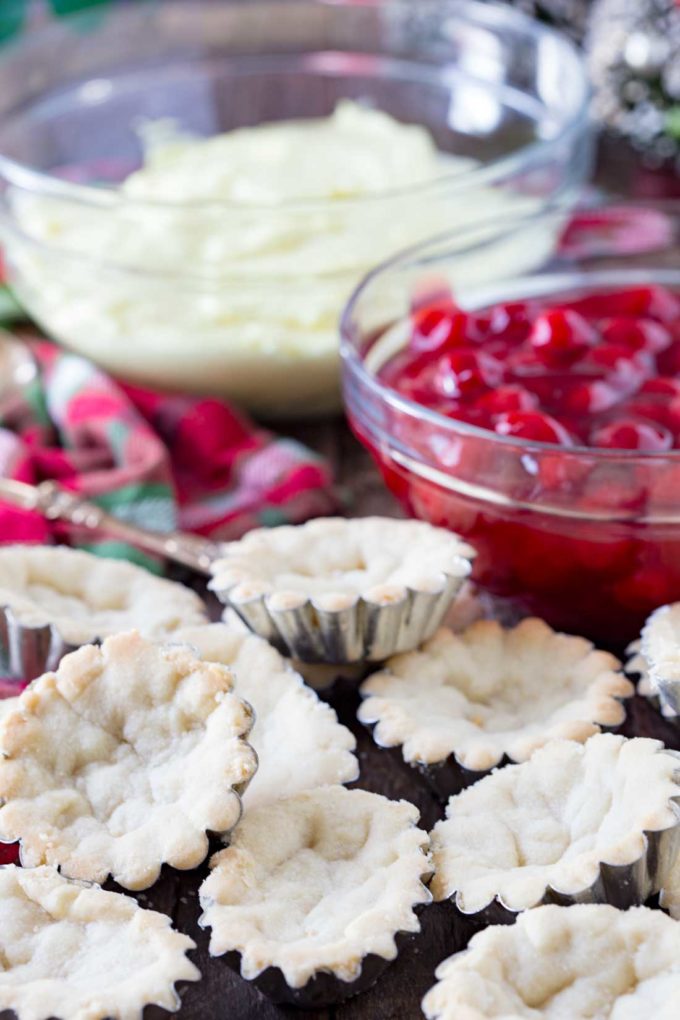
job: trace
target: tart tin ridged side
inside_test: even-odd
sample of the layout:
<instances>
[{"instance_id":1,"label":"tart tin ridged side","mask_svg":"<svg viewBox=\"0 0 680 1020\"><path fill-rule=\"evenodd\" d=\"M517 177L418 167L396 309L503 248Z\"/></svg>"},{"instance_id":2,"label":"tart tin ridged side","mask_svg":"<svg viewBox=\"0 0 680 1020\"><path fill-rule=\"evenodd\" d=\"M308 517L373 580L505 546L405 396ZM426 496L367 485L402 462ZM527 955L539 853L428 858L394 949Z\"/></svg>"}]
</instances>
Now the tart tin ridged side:
<instances>
[{"instance_id":1,"label":"tart tin ridged side","mask_svg":"<svg viewBox=\"0 0 680 1020\"><path fill-rule=\"evenodd\" d=\"M25 681L31 681L47 672L55 670L64 656L78 647L66 642L53 624L29 625L21 623L10 606L0 608L0 668L3 676Z\"/></svg>"},{"instance_id":2,"label":"tart tin ridged side","mask_svg":"<svg viewBox=\"0 0 680 1020\"><path fill-rule=\"evenodd\" d=\"M236 586L225 589L214 589L221 600L234 609L249 628L263 637L284 654L304 662L342 664L365 660L378 662L398 653L412 650L435 633L471 571L470 562L461 558L460 575L445 574L445 585L437 591L425 591L406 588L396 590L393 595L377 602L359 597L334 609L302 596L297 600L278 600L277 596L252 590L244 592Z\"/></svg>"},{"instance_id":3,"label":"tart tin ridged side","mask_svg":"<svg viewBox=\"0 0 680 1020\"><path fill-rule=\"evenodd\" d=\"M251 979L246 979L262 993L275 1003L307 1010L324 1009L341 1003L370 989L398 956L404 947L415 939L418 932L399 932L394 935L397 953L393 959L387 959L371 952L362 958L359 975L349 982L326 970L317 971L303 986L296 988L289 986L282 971L277 966L270 966ZM234 950L223 955L222 960L241 976L241 952ZM431 901L431 893L428 901L413 905L413 911L418 917Z\"/></svg>"},{"instance_id":4,"label":"tart tin ridged side","mask_svg":"<svg viewBox=\"0 0 680 1020\"><path fill-rule=\"evenodd\" d=\"M680 857L680 794L670 799L670 806L675 818L665 829L643 831L643 850L639 857L628 864L620 865L600 862L597 878L591 885L575 893L565 893L548 885L541 899L527 908L511 909L498 896L480 910L466 911L461 906L456 892L449 899L459 916L469 918L480 927L492 924L512 924L523 910L546 904L569 906L579 904L606 903L623 910L640 905L661 891L665 877ZM661 753L672 755L679 763L674 773L676 782L680 785L680 752L664 749Z\"/></svg>"}]
</instances>

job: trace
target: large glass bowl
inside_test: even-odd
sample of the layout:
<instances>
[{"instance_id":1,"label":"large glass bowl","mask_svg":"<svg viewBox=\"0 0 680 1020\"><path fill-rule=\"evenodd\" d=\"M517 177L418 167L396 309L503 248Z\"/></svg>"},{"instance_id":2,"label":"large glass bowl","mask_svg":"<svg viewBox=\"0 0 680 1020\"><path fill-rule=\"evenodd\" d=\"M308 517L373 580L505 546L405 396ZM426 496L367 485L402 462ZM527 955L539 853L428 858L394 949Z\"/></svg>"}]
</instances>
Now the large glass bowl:
<instances>
[{"instance_id":1,"label":"large glass bowl","mask_svg":"<svg viewBox=\"0 0 680 1020\"><path fill-rule=\"evenodd\" d=\"M413 296L434 288L449 287L462 308L481 308L500 300L519 300L541 294L558 305L562 297L655 282L680 292L680 206L649 209L622 206L578 215L565 233L558 230L564 214L547 212L523 221L497 225L481 242L479 230L440 238L398 257L371 275L359 288L345 312L343 326L344 393L348 417L355 433L371 452L389 488L412 515L460 532L479 550L474 575L491 593L514 600L519 611L538 614L555 626L620 648L637 635L648 613L662 603L680 599L680 451L655 454L550 445L511 438L446 417L410 401L382 383L375 373L405 343L409 329L393 325L407 319ZM473 282L472 265L497 261L499 253L532 245L537 233L547 232L562 240L538 271L513 280L511 258L506 258L506 279L485 285Z\"/></svg>"},{"instance_id":2,"label":"large glass bowl","mask_svg":"<svg viewBox=\"0 0 680 1020\"><path fill-rule=\"evenodd\" d=\"M343 304L363 273L390 254L441 229L473 222L491 208L536 208L556 196L569 203L589 171L588 91L581 58L568 39L506 7L444 0L369 0L360 4L295 0L146 3L142 1L93 10L28 34L0 51L0 223L10 283L27 310L50 335L128 380L184 390L224 394L268 415L317 413L339 402L337 320ZM373 105L403 121L425 124L442 153L441 173L416 187L360 199L254 204L141 202L122 196L115 186L141 163L140 121L172 118L178 128L202 137L265 121L328 116L342 97ZM452 173L445 159L452 154L473 159L469 169Z\"/></svg>"}]
</instances>

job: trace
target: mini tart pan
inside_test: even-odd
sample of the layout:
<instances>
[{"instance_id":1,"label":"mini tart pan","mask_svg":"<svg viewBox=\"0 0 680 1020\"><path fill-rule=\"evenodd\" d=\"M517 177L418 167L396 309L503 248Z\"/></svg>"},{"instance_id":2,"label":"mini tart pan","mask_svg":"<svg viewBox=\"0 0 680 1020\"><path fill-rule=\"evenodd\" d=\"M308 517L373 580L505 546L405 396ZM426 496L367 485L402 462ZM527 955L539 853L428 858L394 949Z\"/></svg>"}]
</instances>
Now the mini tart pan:
<instances>
[{"instance_id":1,"label":"mini tart pan","mask_svg":"<svg viewBox=\"0 0 680 1020\"><path fill-rule=\"evenodd\" d=\"M626 864L615 864L599 861L597 877L592 883L573 893L565 893L548 884L542 897L526 907L512 908L498 895L480 909L468 910L461 906L459 893L455 890L450 896L434 902L451 904L457 916L470 920L476 930L494 924L512 924L522 912L546 904L568 906L580 904L608 904L622 910L642 905L651 897L661 892L668 874L680 864L680 752L661 746L664 754L676 760L672 775L679 794L669 797L668 805L674 817L668 824L660 828L642 830L643 848L638 857Z\"/></svg>"},{"instance_id":2,"label":"mini tart pan","mask_svg":"<svg viewBox=\"0 0 680 1020\"><path fill-rule=\"evenodd\" d=\"M64 655L76 650L76 646L65 641L55 625L48 623L40 625L28 625L21 622L17 617L11 607L6 606L0 609L0 670L3 676L22 681L30 681L57 668Z\"/></svg>"},{"instance_id":3,"label":"mini tart pan","mask_svg":"<svg viewBox=\"0 0 680 1020\"><path fill-rule=\"evenodd\" d=\"M580 904L609 904L621 910L644 904L650 897L660 892L663 885L663 879L674 862L680 860L680 797L673 799L676 820L663 830L644 831L645 848L636 860L626 865L616 865L600 862L598 875L593 884L574 894L565 894L549 886L541 899L530 907L516 910L507 906L499 896L478 911L466 911L459 906L455 894L449 900L458 916L470 919L476 928L482 928L492 924L513 924L520 913L541 905L550 904L565 906Z\"/></svg>"},{"instance_id":4,"label":"mini tart pan","mask_svg":"<svg viewBox=\"0 0 680 1020\"><path fill-rule=\"evenodd\" d=\"M397 932L394 937L398 955L390 960L371 952L362 958L360 973L354 980L345 981L329 971L318 971L305 985L293 989L287 982L281 970L275 966L269 966L254 978L247 980L275 1004L307 1010L318 1010L337 1005L370 989L400 954L404 948L416 939L418 932ZM241 954L237 951L231 951L221 956L225 963L241 976ZM413 912L419 916L428 904L420 903L413 906Z\"/></svg>"},{"instance_id":5,"label":"mini tart pan","mask_svg":"<svg viewBox=\"0 0 680 1020\"><path fill-rule=\"evenodd\" d=\"M457 576L446 573L443 587L435 591L416 590L412 588L384 586L370 597L345 595L335 603L330 598L309 598L300 593L290 592L263 593L254 585L241 584L227 590L216 590L220 599L234 609L249 628L267 640L285 655L309 663L346 664L364 661L379 662L395 654L415 648L436 631L467 578L469 568Z\"/></svg>"}]
</instances>

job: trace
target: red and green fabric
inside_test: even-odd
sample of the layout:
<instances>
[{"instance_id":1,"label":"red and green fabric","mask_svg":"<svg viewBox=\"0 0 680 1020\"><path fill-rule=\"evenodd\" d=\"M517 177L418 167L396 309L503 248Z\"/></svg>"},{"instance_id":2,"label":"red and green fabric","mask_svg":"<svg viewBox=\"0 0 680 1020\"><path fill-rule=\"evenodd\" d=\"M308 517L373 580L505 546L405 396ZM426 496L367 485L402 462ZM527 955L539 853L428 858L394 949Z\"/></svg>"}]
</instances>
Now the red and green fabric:
<instances>
[{"instance_id":1,"label":"red and green fabric","mask_svg":"<svg viewBox=\"0 0 680 1020\"><path fill-rule=\"evenodd\" d=\"M29 341L40 369L39 376L5 408L0 424L0 475L34 483L50 478L98 503L118 517L136 525L161 531L178 528L225 539L236 538L252 527L299 521L334 510L330 473L324 461L294 440L278 437L257 426L223 401L162 394L117 383L88 361L37 338ZM34 514L0 505L0 535L3 542L21 541L44 542L63 536L62 528ZM123 546L103 541L94 546L95 551L149 562L140 553ZM93 549L89 536L80 534L78 544Z\"/></svg>"}]
</instances>

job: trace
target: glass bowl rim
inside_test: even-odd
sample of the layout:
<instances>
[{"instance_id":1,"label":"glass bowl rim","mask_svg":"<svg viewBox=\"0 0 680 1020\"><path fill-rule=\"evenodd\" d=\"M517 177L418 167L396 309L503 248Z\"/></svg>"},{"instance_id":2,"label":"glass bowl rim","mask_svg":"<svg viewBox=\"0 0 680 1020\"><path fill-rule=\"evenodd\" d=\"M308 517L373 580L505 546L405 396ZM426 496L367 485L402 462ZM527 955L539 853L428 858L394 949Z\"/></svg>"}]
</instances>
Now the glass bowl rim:
<instances>
[{"instance_id":1,"label":"glass bowl rim","mask_svg":"<svg viewBox=\"0 0 680 1020\"><path fill-rule=\"evenodd\" d=\"M343 376L343 387L349 385L347 378L358 381L378 402L412 418L416 417L436 427L440 432L489 442L516 453L557 453L565 458L589 458L600 461L659 463L680 459L680 447L661 452L648 452L577 445L566 447L559 444L535 441L500 435L488 429L446 416L404 396L382 382L365 368L364 361L353 340L355 333L351 318L361 297L376 280L387 278L392 272L408 265L412 260L454 238L458 241L466 232L449 230L401 251L374 267L355 288L344 307L340 321L340 352ZM494 284L485 284L485 290L500 289L502 301L505 286L517 291L516 300L520 300L525 287L533 281L572 281L562 292L577 290L591 279L631 282L637 278L639 286L667 283L671 277L680 289L680 269L645 270L642 265L632 268L581 270L575 265L547 274L532 272ZM455 252L457 257L508 239L516 228L543 221L548 214L567 216L580 211L591 213L608 206L600 204L570 210L563 206L550 205L528 216L504 217L503 225L495 235ZM616 206L628 205L634 208L676 208L680 216L680 202L621 200ZM487 223L499 223L497 219L490 221L481 221L466 229L472 235ZM559 294L561 289L540 288L546 294ZM644 272L644 282L640 284L639 275Z\"/></svg>"},{"instance_id":2,"label":"glass bowl rim","mask_svg":"<svg viewBox=\"0 0 680 1020\"><path fill-rule=\"evenodd\" d=\"M418 10L429 7L443 14L445 6L455 19L480 23L499 34L506 28L520 28L529 39L552 38L573 72L573 87L577 91L577 108L553 137L536 140L481 167L442 175L415 185L359 197L342 199L342 208L365 208L370 205L427 195L446 188L464 192L466 188L492 184L500 178L520 172L542 156L588 130L591 91L584 60L572 40L549 25L538 22L514 7L475 0L418 0ZM297 198L269 204L255 203L249 204L220 200L173 202L137 198L121 194L119 189L73 183L6 156L0 152L0 175L10 185L38 194L101 207L110 202L112 208L117 206L170 209L218 209L257 213L282 211L306 213L328 208L329 200ZM248 7L294 4L298 6L354 9L351 0L248 0ZM383 10L390 8L410 8L414 0L362 0L362 6ZM31 32L28 44L34 46L47 39L57 26L49 22L44 27ZM60 19L61 24L74 23L89 15L86 9L73 12ZM113 10L124 15L139 8L138 3L127 0ZM235 10L241 5L239 0L221 0ZM490 82L478 79L466 72L469 78L489 88ZM177 0L172 1L180 6L197 7ZM340 202L333 199L333 208L340 208Z\"/></svg>"}]
</instances>

